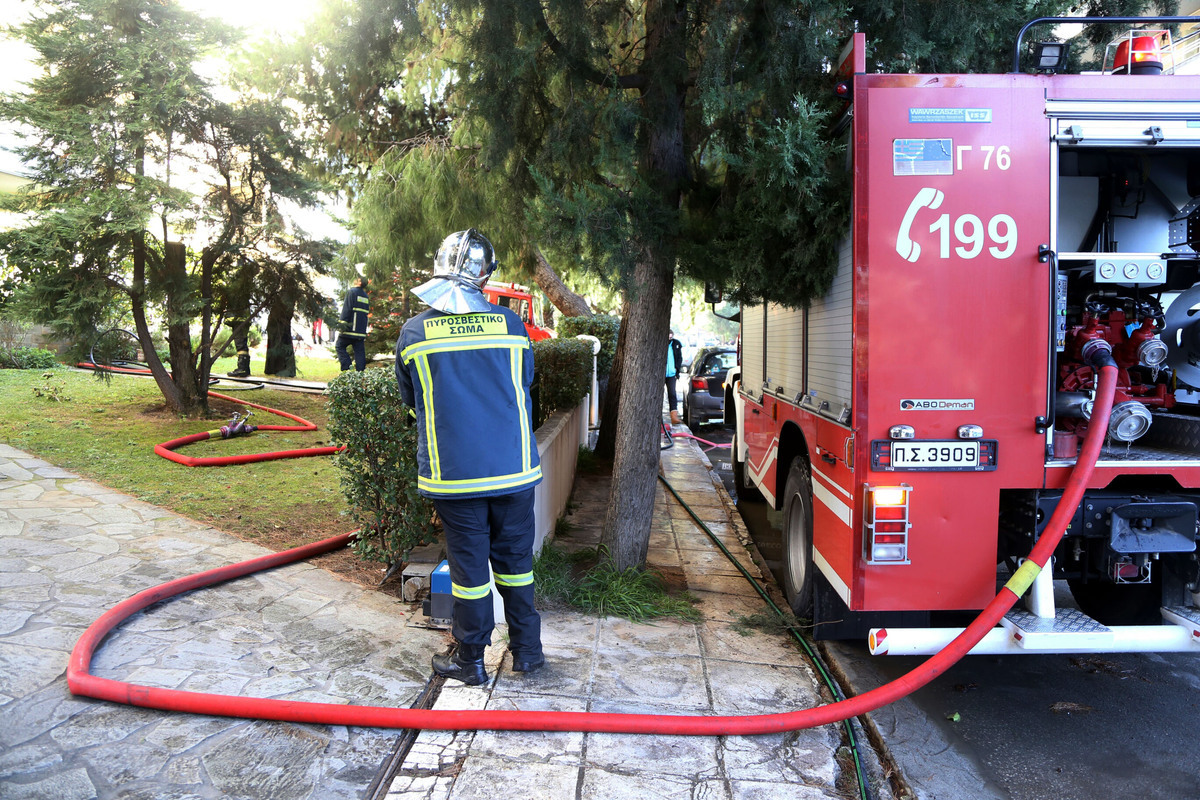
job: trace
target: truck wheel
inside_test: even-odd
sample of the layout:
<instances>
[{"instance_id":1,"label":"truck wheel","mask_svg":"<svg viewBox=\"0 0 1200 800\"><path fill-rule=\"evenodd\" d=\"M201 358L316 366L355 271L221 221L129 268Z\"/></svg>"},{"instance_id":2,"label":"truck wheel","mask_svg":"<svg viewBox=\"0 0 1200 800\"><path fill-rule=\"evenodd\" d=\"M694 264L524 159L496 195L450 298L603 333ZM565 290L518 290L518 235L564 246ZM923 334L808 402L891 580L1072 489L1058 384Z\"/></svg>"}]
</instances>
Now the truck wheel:
<instances>
[{"instance_id":1,"label":"truck wheel","mask_svg":"<svg viewBox=\"0 0 1200 800\"><path fill-rule=\"evenodd\" d=\"M783 538L784 588L791 609L797 617L811 618L814 598L814 569L812 557L812 494L811 481L807 465L801 457L792 461L786 482L783 500Z\"/></svg>"},{"instance_id":2,"label":"truck wheel","mask_svg":"<svg viewBox=\"0 0 1200 800\"><path fill-rule=\"evenodd\" d=\"M1120 585L1106 581L1093 580L1086 583L1074 580L1068 580L1070 591L1081 611L1101 623L1107 625L1153 625L1161 622L1162 588L1157 580L1147 584Z\"/></svg>"},{"instance_id":3,"label":"truck wheel","mask_svg":"<svg viewBox=\"0 0 1200 800\"><path fill-rule=\"evenodd\" d=\"M738 459L739 441L735 430L731 444L731 466L738 502L763 502L765 498L753 484L748 481L744 462Z\"/></svg>"}]
</instances>

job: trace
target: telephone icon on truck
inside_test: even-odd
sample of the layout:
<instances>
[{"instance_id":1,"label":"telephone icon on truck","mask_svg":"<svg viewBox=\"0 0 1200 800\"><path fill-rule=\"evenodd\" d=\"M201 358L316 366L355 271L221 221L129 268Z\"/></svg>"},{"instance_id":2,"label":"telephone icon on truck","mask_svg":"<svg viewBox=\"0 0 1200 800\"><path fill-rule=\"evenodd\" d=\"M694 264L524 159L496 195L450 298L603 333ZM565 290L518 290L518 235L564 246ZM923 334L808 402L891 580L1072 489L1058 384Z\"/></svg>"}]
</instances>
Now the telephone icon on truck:
<instances>
[{"instance_id":1,"label":"telephone icon on truck","mask_svg":"<svg viewBox=\"0 0 1200 800\"><path fill-rule=\"evenodd\" d=\"M913 264L918 260L921 250L920 246L910 238L910 231L918 211L924 208L938 209L943 201L944 196L941 191L927 187L922 187L911 202L903 218L897 236L896 249L898 254Z\"/></svg>"}]
</instances>

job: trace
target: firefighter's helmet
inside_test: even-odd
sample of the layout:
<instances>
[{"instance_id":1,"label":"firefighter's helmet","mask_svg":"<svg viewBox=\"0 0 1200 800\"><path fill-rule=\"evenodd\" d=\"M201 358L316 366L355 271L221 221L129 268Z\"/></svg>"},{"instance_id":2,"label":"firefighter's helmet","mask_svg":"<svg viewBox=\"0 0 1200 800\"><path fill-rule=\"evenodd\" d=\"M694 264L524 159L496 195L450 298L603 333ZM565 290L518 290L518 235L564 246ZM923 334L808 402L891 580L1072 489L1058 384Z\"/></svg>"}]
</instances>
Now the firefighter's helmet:
<instances>
[{"instance_id":1,"label":"firefighter's helmet","mask_svg":"<svg viewBox=\"0 0 1200 800\"><path fill-rule=\"evenodd\" d=\"M412 290L420 299L437 310L453 314L487 311L491 308L481 290L496 267L494 250L489 240L473 228L451 234L444 239L434 259L433 278Z\"/></svg>"}]
</instances>

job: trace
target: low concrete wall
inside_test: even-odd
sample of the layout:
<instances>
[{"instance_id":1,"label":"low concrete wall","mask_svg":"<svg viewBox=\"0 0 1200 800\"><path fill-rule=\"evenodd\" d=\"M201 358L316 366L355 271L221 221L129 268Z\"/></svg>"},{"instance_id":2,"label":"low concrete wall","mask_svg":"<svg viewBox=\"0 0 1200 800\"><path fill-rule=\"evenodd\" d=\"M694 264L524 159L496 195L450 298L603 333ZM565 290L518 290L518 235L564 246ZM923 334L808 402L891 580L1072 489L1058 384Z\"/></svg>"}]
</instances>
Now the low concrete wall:
<instances>
[{"instance_id":1,"label":"low concrete wall","mask_svg":"<svg viewBox=\"0 0 1200 800\"><path fill-rule=\"evenodd\" d=\"M551 537L556 523L565 510L572 490L579 448L582 443L580 436L587 418L588 397L577 407L569 411L557 411L535 432L544 480L535 489L535 505L536 531L534 549L535 554L539 552L544 542Z\"/></svg>"},{"instance_id":2,"label":"low concrete wall","mask_svg":"<svg viewBox=\"0 0 1200 800\"><path fill-rule=\"evenodd\" d=\"M543 476L543 480L535 487L535 539L533 551L537 556L545 542L551 537L557 521L565 510L572 490L577 461L582 426L586 424L589 398L585 396L584 401L575 409L568 411L558 411L551 415L535 433ZM502 625L505 621L503 601L492 578L490 582L495 623Z\"/></svg>"}]
</instances>

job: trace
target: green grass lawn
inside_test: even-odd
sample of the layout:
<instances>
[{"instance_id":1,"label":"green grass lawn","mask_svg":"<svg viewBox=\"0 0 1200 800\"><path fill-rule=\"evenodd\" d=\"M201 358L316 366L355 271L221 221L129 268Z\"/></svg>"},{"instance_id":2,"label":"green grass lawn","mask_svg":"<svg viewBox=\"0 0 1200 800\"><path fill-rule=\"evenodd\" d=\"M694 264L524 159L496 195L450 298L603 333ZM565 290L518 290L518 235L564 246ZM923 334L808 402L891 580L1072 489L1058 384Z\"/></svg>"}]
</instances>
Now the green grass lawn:
<instances>
[{"instance_id":1,"label":"green grass lawn","mask_svg":"<svg viewBox=\"0 0 1200 800\"><path fill-rule=\"evenodd\" d=\"M336 358L325 358L303 357L298 353L296 359L297 373L294 379L304 381L327 382L339 374L340 370L339 363ZM214 377L221 377L236 368L236 356L218 359L213 365L211 373ZM264 359L251 358L251 377L263 377Z\"/></svg>"},{"instance_id":2,"label":"green grass lawn","mask_svg":"<svg viewBox=\"0 0 1200 800\"><path fill-rule=\"evenodd\" d=\"M305 543L351 529L332 456L300 458L229 467L188 467L167 461L154 453L154 445L174 438L220 427L241 406L213 399L211 419L182 419L168 411L153 379L118 375L107 382L90 373L60 369L44 373L36 370L0 370L0 441L31 453L54 464L154 504L277 550ZM304 448L329 445L324 396L266 390L237 392L248 401L296 414L319 425L317 431L302 433L260 432L230 440L211 440L188 446L179 451L191 456L229 455ZM251 424L295 424L263 411L254 411Z\"/></svg>"}]
</instances>

